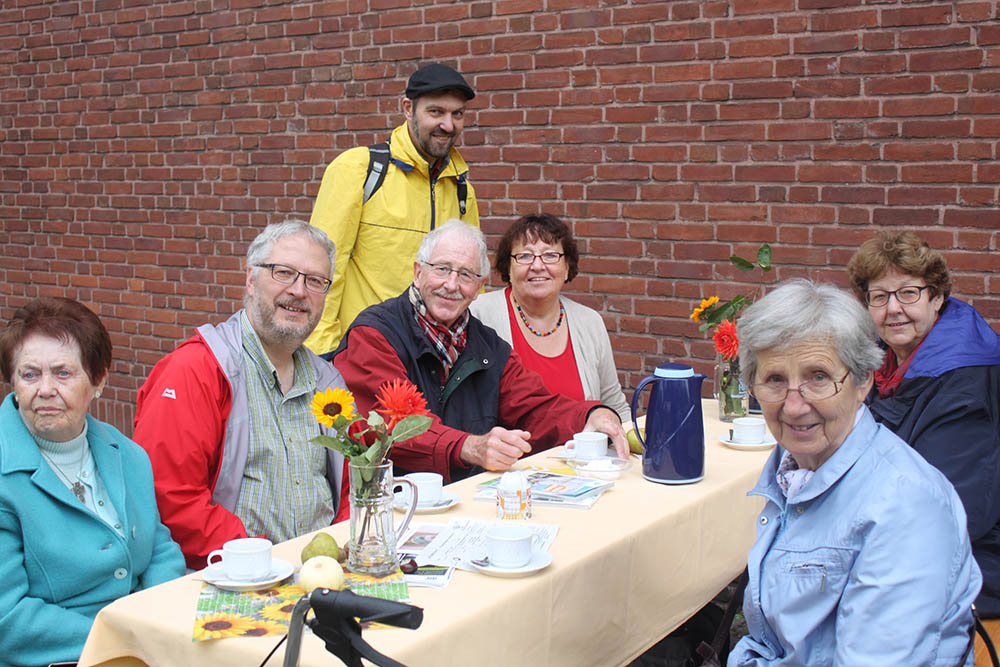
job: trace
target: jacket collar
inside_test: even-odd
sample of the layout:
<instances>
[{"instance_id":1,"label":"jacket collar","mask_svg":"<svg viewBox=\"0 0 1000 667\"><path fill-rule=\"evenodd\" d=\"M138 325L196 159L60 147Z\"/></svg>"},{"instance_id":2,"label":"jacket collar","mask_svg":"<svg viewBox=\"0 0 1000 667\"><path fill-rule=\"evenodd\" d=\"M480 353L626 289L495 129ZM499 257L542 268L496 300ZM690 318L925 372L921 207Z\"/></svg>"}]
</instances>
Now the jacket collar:
<instances>
[{"instance_id":1,"label":"jacket collar","mask_svg":"<svg viewBox=\"0 0 1000 667\"><path fill-rule=\"evenodd\" d=\"M954 369L971 366L1000 365L1000 337L978 313L973 307L950 296L938 320L933 326L918 350L914 354L914 359L905 374L905 378L926 377L937 377ZM956 345L956 341L961 341L961 345Z\"/></svg>"},{"instance_id":2,"label":"jacket collar","mask_svg":"<svg viewBox=\"0 0 1000 667\"><path fill-rule=\"evenodd\" d=\"M48 465L43 465L43 459L36 443L13 404L13 394L9 394L0 405L0 456L0 474L4 475L20 471L30 472L33 483L53 497L66 502L73 500L71 493ZM113 503L120 513L124 507L124 481L121 466L121 460L118 455L119 443L114 436L114 429L87 414L88 441L98 472Z\"/></svg>"},{"instance_id":3,"label":"jacket collar","mask_svg":"<svg viewBox=\"0 0 1000 667\"><path fill-rule=\"evenodd\" d=\"M788 499L788 502L798 503L813 500L827 491L849 471L869 447L875 436L878 427L868 407L862 405L862 414L839 448L818 468L812 478L803 488L799 495ZM757 485L748 495L763 495L782 506L784 497L776 479L776 474L784 449L778 445L766 463Z\"/></svg>"},{"instance_id":4,"label":"jacket collar","mask_svg":"<svg viewBox=\"0 0 1000 667\"><path fill-rule=\"evenodd\" d=\"M391 137L391 151L394 159L400 160L412 166L428 179L430 166L425 158L414 145L411 139L407 123L405 122L393 131ZM448 164L444 167L438 177L438 179L448 177L455 178L468 172L468 167L457 148L453 147L450 152Z\"/></svg>"}]
</instances>

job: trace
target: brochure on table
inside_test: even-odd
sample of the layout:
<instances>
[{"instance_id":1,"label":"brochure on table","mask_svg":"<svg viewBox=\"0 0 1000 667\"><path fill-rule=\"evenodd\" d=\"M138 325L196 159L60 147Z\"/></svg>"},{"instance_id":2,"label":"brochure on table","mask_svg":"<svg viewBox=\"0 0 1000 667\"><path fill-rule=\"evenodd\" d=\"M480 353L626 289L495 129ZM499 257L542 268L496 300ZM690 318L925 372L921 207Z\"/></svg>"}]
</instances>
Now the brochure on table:
<instances>
[{"instance_id":1,"label":"brochure on table","mask_svg":"<svg viewBox=\"0 0 1000 667\"><path fill-rule=\"evenodd\" d=\"M543 468L528 472L528 480L531 490L532 502L536 504L583 508L590 508L603 492L614 487L614 482L558 472ZM496 489L499 479L498 477L476 485L481 489L473 498L478 501L495 501Z\"/></svg>"}]
</instances>

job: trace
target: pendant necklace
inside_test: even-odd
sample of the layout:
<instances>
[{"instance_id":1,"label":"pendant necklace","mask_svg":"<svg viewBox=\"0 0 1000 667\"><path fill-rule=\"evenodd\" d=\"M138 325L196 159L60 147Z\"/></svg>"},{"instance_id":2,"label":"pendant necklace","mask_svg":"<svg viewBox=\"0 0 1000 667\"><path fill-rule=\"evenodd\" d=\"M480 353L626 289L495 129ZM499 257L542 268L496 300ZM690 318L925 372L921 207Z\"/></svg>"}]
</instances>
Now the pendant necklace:
<instances>
[{"instance_id":1,"label":"pendant necklace","mask_svg":"<svg viewBox=\"0 0 1000 667\"><path fill-rule=\"evenodd\" d=\"M530 333L538 337L546 337L551 335L559 329L564 319L565 311L562 301L559 299L560 311L558 321L552 329L546 332L539 332L532 327L517 300L511 295L512 300L519 315L521 320Z\"/></svg>"},{"instance_id":2,"label":"pendant necklace","mask_svg":"<svg viewBox=\"0 0 1000 667\"><path fill-rule=\"evenodd\" d=\"M69 478L62 470L60 466L53 461L45 452L40 449L42 455L61 479L81 502L85 504L85 487L78 479L74 481ZM88 449L85 444L82 449L81 456L78 468L77 479L82 473L86 455Z\"/></svg>"}]
</instances>

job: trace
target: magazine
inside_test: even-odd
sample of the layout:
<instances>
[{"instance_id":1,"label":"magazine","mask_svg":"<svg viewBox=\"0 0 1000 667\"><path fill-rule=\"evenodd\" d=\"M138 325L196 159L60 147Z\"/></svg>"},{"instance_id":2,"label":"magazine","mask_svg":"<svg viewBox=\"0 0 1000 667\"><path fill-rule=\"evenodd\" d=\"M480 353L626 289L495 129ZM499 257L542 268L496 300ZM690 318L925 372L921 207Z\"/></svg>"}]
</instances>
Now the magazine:
<instances>
[{"instance_id":1,"label":"magazine","mask_svg":"<svg viewBox=\"0 0 1000 667\"><path fill-rule=\"evenodd\" d=\"M572 475L567 475L542 469L529 472L527 476L533 501L552 499L561 500L578 499L593 494L598 495L602 492L614 486L614 481L596 479ZM495 492L500 477L497 477L477 485L481 489Z\"/></svg>"}]
</instances>

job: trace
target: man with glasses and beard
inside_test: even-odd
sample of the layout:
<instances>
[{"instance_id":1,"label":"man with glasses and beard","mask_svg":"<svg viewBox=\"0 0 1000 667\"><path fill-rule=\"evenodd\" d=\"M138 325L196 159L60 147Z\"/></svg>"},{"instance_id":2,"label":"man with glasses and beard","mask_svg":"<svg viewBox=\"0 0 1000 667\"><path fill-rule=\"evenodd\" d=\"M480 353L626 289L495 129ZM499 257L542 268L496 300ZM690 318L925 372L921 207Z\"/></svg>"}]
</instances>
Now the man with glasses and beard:
<instances>
[{"instance_id":1,"label":"man with glasses and beard","mask_svg":"<svg viewBox=\"0 0 1000 667\"><path fill-rule=\"evenodd\" d=\"M501 471L509 469L521 456L561 444L580 431L599 431L609 435L620 457L628 457L628 448L618 413L597 401L577 401L548 391L537 373L526 369L507 342L469 313L469 306L487 279L489 265L484 237L478 229L454 219L425 236L413 265L413 284L397 297L366 309L347 330L333 359L355 397L360 414L372 409L379 386L396 378L405 376L420 389L435 420L426 433L394 446L392 456L396 474L408 471L440 472L449 482L482 470Z\"/></svg>"},{"instance_id":2,"label":"man with glasses and beard","mask_svg":"<svg viewBox=\"0 0 1000 667\"><path fill-rule=\"evenodd\" d=\"M347 327L367 307L398 295L410 283L410 263L426 233L454 217L478 227L479 217L474 189L468 181L468 167L455 146L464 128L467 104L476 94L457 70L437 62L417 69L410 77L400 106L406 120L394 130L386 143L352 148L340 154L325 170L311 217L311 224L325 232L337 244L336 268L323 317L305 345L328 359Z\"/></svg>"},{"instance_id":3,"label":"man with glasses and beard","mask_svg":"<svg viewBox=\"0 0 1000 667\"><path fill-rule=\"evenodd\" d=\"M146 450L152 463L157 501L162 520L181 547L189 568L202 568L209 553L231 539L262 535L277 543L331 524L335 516L343 467L342 455L309 442L322 432L309 408L314 392L346 387L338 371L302 346L322 314L333 271L335 247L323 232L299 220L269 225L248 247L244 307L220 325L203 324L195 335L157 363L138 394L134 439Z\"/></svg>"}]
</instances>

